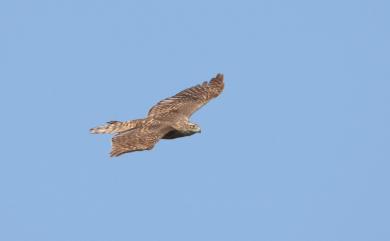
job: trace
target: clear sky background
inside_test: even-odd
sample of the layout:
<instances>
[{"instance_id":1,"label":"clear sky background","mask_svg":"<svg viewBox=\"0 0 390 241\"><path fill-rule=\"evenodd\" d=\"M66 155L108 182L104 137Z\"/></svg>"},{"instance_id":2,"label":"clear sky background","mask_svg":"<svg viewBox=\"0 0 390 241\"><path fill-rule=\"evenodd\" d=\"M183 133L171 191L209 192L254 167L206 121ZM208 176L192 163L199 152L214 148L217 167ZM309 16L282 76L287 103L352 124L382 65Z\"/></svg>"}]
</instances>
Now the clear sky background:
<instances>
[{"instance_id":1,"label":"clear sky background","mask_svg":"<svg viewBox=\"0 0 390 241\"><path fill-rule=\"evenodd\" d=\"M390 1L331 0L327 1L200 1L48 1L1 1L0 6L0 99L2 132L0 162L0 241L119 241L126 240L149 241L255 241L259 240L276 241L383 241L390 241L390 107ZM117 158L109 158L110 136L89 134L89 128L111 120L124 120L143 117L154 103L183 89L209 79L219 72L225 73L225 92L193 116L193 121L201 125L203 133L172 141L162 141L151 151L128 154Z\"/></svg>"}]
</instances>

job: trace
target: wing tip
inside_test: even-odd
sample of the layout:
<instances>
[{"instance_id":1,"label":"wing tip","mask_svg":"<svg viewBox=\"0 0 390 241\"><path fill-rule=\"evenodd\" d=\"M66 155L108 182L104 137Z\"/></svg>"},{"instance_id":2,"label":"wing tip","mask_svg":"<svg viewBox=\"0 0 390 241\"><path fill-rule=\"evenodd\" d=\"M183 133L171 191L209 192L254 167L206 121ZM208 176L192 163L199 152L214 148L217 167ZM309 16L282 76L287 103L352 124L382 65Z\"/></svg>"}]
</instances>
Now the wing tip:
<instances>
[{"instance_id":1,"label":"wing tip","mask_svg":"<svg viewBox=\"0 0 390 241\"><path fill-rule=\"evenodd\" d=\"M224 75L222 73L218 73L215 77L211 79L210 83L223 83L224 81Z\"/></svg>"},{"instance_id":2,"label":"wing tip","mask_svg":"<svg viewBox=\"0 0 390 241\"><path fill-rule=\"evenodd\" d=\"M122 148L120 148L115 145L114 146L113 144L112 149L110 153L110 157L112 157L110 158L117 157L126 153L131 152L130 150L125 150Z\"/></svg>"},{"instance_id":3,"label":"wing tip","mask_svg":"<svg viewBox=\"0 0 390 241\"><path fill-rule=\"evenodd\" d=\"M112 158L120 156L122 154L124 153L122 153L110 152L110 157Z\"/></svg>"},{"instance_id":4,"label":"wing tip","mask_svg":"<svg viewBox=\"0 0 390 241\"><path fill-rule=\"evenodd\" d=\"M219 79L223 80L224 78L224 74L222 73L218 73L215 78L215 79Z\"/></svg>"},{"instance_id":5,"label":"wing tip","mask_svg":"<svg viewBox=\"0 0 390 241\"><path fill-rule=\"evenodd\" d=\"M218 73L215 77L211 79L209 84L215 93L215 96L217 96L223 91L224 87L224 75L222 73Z\"/></svg>"}]
</instances>

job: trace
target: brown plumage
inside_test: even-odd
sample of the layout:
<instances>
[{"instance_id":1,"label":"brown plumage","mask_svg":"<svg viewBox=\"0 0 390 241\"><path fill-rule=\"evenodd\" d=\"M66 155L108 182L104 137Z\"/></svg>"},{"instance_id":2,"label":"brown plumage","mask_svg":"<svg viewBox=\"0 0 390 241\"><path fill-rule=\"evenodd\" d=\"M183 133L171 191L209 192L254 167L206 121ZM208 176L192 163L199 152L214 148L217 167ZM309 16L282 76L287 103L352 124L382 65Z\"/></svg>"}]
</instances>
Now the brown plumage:
<instances>
[{"instance_id":1,"label":"brown plumage","mask_svg":"<svg viewBox=\"0 0 390 241\"><path fill-rule=\"evenodd\" d=\"M136 151L148 150L152 149L157 142L161 139L172 139L191 135L200 132L199 126L189 121L190 116L196 111L212 99L220 95L224 88L223 74L219 74L209 81L184 90L171 97L165 99L159 102L149 110L148 116L144 119L140 119L123 122L117 121L111 121L104 125L90 129L91 133L96 134L114 134L112 141L112 147L111 156L118 156L125 153Z\"/></svg>"}]
</instances>

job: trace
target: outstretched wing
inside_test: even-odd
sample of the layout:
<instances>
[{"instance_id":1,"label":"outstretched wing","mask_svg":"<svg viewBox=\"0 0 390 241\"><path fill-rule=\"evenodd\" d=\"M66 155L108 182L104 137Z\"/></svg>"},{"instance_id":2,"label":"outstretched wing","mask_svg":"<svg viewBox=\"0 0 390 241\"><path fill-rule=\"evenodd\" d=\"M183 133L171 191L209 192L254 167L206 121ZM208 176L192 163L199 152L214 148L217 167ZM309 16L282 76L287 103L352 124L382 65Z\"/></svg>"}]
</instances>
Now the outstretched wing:
<instances>
[{"instance_id":1,"label":"outstretched wing","mask_svg":"<svg viewBox=\"0 0 390 241\"><path fill-rule=\"evenodd\" d=\"M152 121L143 127L134 129L126 131L120 133L112 138L112 144L111 157L122 155L122 154L135 151L149 150L153 148L156 143L167 133L172 130L172 128L157 121L151 120Z\"/></svg>"},{"instance_id":2,"label":"outstretched wing","mask_svg":"<svg viewBox=\"0 0 390 241\"><path fill-rule=\"evenodd\" d=\"M223 75L219 74L208 82L206 81L199 85L194 86L190 88L186 89L171 97L165 99L159 102L154 106L150 109L148 115L153 116L163 114L168 112L171 113L179 113L189 117L196 111L212 99L220 95L224 88Z\"/></svg>"}]
</instances>

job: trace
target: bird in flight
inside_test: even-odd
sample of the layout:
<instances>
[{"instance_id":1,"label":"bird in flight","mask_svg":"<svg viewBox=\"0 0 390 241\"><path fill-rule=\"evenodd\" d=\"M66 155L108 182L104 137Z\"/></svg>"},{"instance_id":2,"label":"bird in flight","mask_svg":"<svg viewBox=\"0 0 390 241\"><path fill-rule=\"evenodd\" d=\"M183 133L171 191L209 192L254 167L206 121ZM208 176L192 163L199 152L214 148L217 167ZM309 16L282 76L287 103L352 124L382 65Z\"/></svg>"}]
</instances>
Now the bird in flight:
<instances>
[{"instance_id":1,"label":"bird in flight","mask_svg":"<svg viewBox=\"0 0 390 241\"><path fill-rule=\"evenodd\" d=\"M112 143L111 157L115 157L127 153L136 151L151 150L160 139L173 139L192 135L201 132L201 128L196 124L189 121L190 116L196 111L207 103L212 99L220 95L224 88L224 78L222 74L218 74L208 82L206 81L201 84L191 87L180 92L173 96L160 101L150 109L146 118L127 121L112 121L108 122L104 125L90 129L91 134L113 134Z\"/></svg>"}]
</instances>

